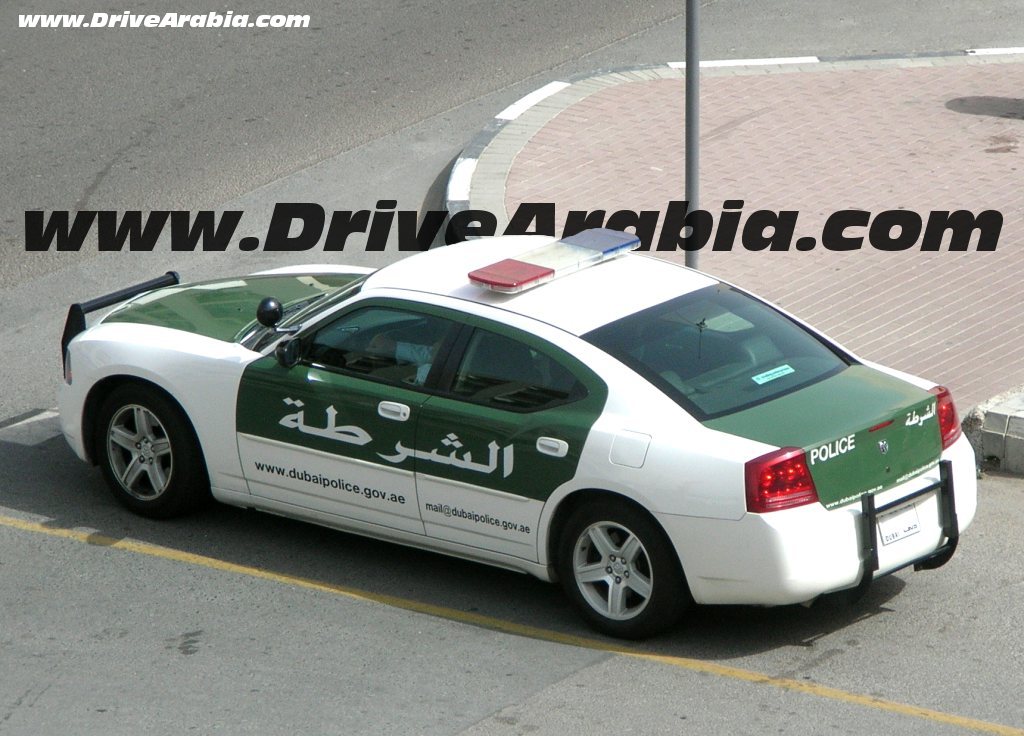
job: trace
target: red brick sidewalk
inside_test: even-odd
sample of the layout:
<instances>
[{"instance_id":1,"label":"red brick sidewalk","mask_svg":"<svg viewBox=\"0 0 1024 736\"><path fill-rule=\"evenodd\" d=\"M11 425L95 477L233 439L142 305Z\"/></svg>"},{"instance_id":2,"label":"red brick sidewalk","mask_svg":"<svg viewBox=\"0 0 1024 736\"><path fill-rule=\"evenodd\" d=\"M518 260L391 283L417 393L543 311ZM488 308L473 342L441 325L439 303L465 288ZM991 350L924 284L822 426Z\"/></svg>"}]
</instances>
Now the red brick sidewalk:
<instances>
[{"instance_id":1,"label":"red brick sidewalk","mask_svg":"<svg viewBox=\"0 0 1024 736\"><path fill-rule=\"evenodd\" d=\"M821 328L864 357L950 384L962 410L1024 381L1024 63L936 62L937 66L886 67L712 76L702 79L701 205L718 219L725 199L743 199L745 214L757 209L800 210L796 234L817 236L828 214L837 209L908 209L925 216L934 209L999 210L1005 217L997 252L884 253L868 247L858 252L749 252L737 243L734 252L700 251L700 268L769 298ZM505 179L504 202L509 214L523 201L556 203L559 231L569 209L660 210L683 197L684 82L680 79L615 82L571 103L527 136Z\"/></svg>"}]
</instances>

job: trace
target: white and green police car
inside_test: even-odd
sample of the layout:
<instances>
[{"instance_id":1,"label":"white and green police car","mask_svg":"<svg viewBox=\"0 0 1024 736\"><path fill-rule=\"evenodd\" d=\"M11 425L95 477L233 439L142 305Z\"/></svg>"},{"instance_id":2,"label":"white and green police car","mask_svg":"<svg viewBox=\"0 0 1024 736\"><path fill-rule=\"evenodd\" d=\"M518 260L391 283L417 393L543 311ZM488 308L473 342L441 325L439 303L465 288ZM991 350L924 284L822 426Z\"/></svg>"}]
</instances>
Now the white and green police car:
<instances>
[{"instance_id":1,"label":"white and green police car","mask_svg":"<svg viewBox=\"0 0 1024 736\"><path fill-rule=\"evenodd\" d=\"M640 638L671 626L691 603L787 605L839 590L864 591L874 578L906 567L931 568L945 564L976 510L975 460L947 389L860 359L785 312L704 274L637 253L633 235L594 229L571 237L505 236L428 251L374 272L334 266L283 269L237 279L178 285L175 275L72 307L63 342L65 380L59 396L62 430L80 458L99 464L117 500L138 513L159 518L189 511L208 497L557 580L589 623L608 634ZM85 330L84 313L139 293L96 324Z\"/></svg>"}]
</instances>

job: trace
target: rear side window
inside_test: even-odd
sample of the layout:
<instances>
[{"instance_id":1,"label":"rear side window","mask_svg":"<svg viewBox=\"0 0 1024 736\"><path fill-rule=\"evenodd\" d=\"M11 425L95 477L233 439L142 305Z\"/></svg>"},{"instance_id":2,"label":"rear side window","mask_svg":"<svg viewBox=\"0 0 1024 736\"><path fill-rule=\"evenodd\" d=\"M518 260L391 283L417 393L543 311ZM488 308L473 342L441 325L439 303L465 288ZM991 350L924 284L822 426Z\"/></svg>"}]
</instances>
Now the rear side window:
<instances>
[{"instance_id":1,"label":"rear side window","mask_svg":"<svg viewBox=\"0 0 1024 736\"><path fill-rule=\"evenodd\" d=\"M568 369L548 355L512 338L477 328L470 339L453 381L451 391L458 398L514 411L538 411L581 398L586 395L586 389Z\"/></svg>"},{"instance_id":2,"label":"rear side window","mask_svg":"<svg viewBox=\"0 0 1024 736\"><path fill-rule=\"evenodd\" d=\"M751 407L834 375L848 365L846 359L796 323L759 301L723 284L693 292L621 319L590 332L584 338L624 362L668 394L701 421Z\"/></svg>"}]
</instances>

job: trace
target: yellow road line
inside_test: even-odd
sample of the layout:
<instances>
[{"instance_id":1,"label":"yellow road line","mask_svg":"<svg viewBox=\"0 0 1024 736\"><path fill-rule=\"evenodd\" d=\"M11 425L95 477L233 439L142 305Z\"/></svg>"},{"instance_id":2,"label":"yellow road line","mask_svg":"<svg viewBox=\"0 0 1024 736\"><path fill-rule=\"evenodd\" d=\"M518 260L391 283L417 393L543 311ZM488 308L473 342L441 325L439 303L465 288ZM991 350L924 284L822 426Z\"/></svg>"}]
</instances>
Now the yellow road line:
<instances>
[{"instance_id":1,"label":"yellow road line","mask_svg":"<svg viewBox=\"0 0 1024 736\"><path fill-rule=\"evenodd\" d=\"M117 539L94 533L55 527L0 515L0 525L98 546L102 546L293 586L343 596L540 640L621 655L730 679L765 685L898 714L975 731L1003 736L1024 736L1024 729L970 718L842 690L809 682L771 676L754 671L685 657L655 654L613 643L544 629L483 615L393 596L371 592L234 563L214 558L127 539Z\"/></svg>"}]
</instances>

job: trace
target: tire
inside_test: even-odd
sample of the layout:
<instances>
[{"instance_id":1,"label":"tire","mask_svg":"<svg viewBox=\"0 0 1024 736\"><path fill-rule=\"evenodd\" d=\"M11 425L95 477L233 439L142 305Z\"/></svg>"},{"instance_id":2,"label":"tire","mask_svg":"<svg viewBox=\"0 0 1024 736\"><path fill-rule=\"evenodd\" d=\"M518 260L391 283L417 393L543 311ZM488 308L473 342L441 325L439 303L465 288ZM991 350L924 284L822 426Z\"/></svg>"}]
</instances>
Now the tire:
<instances>
[{"instance_id":1,"label":"tire","mask_svg":"<svg viewBox=\"0 0 1024 736\"><path fill-rule=\"evenodd\" d=\"M137 514L153 518L168 518L191 512L205 504L210 497L208 478L202 454L192 426L179 407L157 390L136 384L125 384L115 389L101 405L95 429L95 454L107 483L117 501Z\"/></svg>"},{"instance_id":2,"label":"tire","mask_svg":"<svg viewBox=\"0 0 1024 736\"><path fill-rule=\"evenodd\" d=\"M692 601L678 557L662 530L646 512L625 502L604 499L580 506L569 516L560 538L557 562L559 577L565 592L586 621L597 631L615 637L630 639L641 639L663 632L677 623Z\"/></svg>"}]
</instances>

